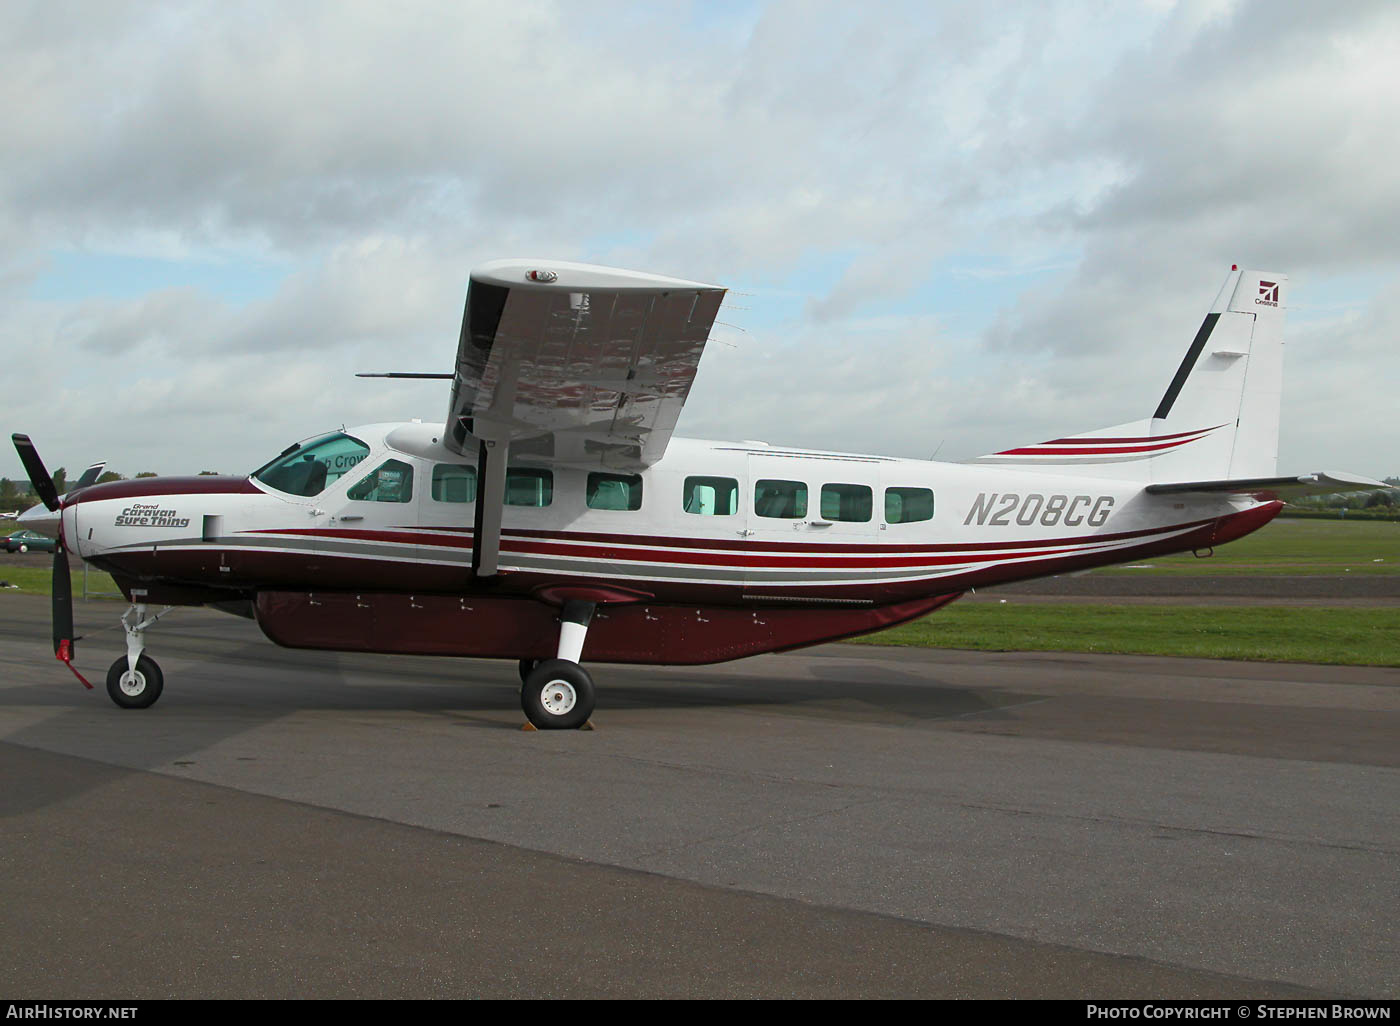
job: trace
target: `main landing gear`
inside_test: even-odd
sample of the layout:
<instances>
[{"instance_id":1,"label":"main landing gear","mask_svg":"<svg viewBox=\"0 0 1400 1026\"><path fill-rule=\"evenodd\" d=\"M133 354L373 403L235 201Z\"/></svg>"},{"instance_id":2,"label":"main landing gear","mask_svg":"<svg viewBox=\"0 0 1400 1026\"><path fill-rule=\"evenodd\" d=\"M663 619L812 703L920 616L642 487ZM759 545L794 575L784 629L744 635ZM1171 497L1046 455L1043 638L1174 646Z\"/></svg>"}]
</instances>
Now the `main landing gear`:
<instances>
[{"instance_id":1,"label":"main landing gear","mask_svg":"<svg viewBox=\"0 0 1400 1026\"><path fill-rule=\"evenodd\" d=\"M147 708L157 701L163 691L163 675L157 663L144 653L144 631L157 621L164 612L147 618L145 604L133 604L123 616L121 622L126 631L127 654L116 660L108 671L106 683L109 696L118 707L132 709Z\"/></svg>"},{"instance_id":2,"label":"main landing gear","mask_svg":"<svg viewBox=\"0 0 1400 1026\"><path fill-rule=\"evenodd\" d=\"M596 698L593 680L579 663L587 633L595 608L594 602L565 601L560 618L560 634L556 658L540 661L521 659L519 668L522 680L521 699L522 708L530 724L539 729L575 729L586 725L594 709Z\"/></svg>"}]
</instances>

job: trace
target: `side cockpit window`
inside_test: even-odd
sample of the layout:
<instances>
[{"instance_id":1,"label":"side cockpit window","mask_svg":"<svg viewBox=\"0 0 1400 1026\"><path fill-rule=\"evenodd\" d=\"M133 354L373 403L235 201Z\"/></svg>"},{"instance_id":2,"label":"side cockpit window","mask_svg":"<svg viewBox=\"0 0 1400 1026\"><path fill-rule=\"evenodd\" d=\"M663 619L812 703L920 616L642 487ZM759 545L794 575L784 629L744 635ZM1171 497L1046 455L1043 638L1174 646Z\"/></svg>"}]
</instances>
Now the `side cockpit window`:
<instances>
[{"instance_id":1,"label":"side cockpit window","mask_svg":"<svg viewBox=\"0 0 1400 1026\"><path fill-rule=\"evenodd\" d=\"M351 471L369 455L369 447L358 439L342 433L334 433L293 447L253 473L252 477L271 488L288 494L307 497L318 495L345 474Z\"/></svg>"},{"instance_id":2,"label":"side cockpit window","mask_svg":"<svg viewBox=\"0 0 1400 1026\"><path fill-rule=\"evenodd\" d=\"M407 503L411 501L413 488L413 468L408 464L392 458L380 465L363 479L351 487L347 493L347 498L353 500L392 503Z\"/></svg>"}]
</instances>

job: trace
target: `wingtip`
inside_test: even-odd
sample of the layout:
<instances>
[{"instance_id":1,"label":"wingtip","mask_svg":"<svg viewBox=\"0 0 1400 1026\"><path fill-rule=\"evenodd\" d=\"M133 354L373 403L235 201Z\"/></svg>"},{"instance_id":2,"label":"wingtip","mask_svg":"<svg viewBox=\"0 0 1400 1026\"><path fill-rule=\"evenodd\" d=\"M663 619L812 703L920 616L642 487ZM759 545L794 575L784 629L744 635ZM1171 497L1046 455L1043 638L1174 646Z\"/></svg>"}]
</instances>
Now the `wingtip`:
<instances>
[{"instance_id":1,"label":"wingtip","mask_svg":"<svg viewBox=\"0 0 1400 1026\"><path fill-rule=\"evenodd\" d=\"M581 291L596 290L619 291L652 291L660 289L691 289L705 291L724 291L722 286L635 270L573 261L525 258L512 258L488 262L472 269L471 281L511 288L522 287L551 291Z\"/></svg>"}]
</instances>

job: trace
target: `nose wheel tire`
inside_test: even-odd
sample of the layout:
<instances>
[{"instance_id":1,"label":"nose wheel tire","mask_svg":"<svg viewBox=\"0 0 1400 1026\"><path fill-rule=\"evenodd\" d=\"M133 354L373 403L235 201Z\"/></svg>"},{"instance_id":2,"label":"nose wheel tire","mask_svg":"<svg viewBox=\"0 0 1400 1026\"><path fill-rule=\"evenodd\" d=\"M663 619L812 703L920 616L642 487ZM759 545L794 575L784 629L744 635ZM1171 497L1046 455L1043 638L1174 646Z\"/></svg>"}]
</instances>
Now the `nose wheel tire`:
<instances>
[{"instance_id":1,"label":"nose wheel tire","mask_svg":"<svg viewBox=\"0 0 1400 1026\"><path fill-rule=\"evenodd\" d=\"M158 665L154 660L143 654L138 660L134 671L128 668L128 657L124 655L116 660L108 671L106 685L109 696L115 704L122 708L132 709L147 708L157 701L163 691L163 675Z\"/></svg>"},{"instance_id":2,"label":"nose wheel tire","mask_svg":"<svg viewBox=\"0 0 1400 1026\"><path fill-rule=\"evenodd\" d=\"M543 660L526 674L521 693L522 709L532 725L539 729L577 729L588 721L595 707L595 687L589 674L576 663L565 660Z\"/></svg>"}]
</instances>

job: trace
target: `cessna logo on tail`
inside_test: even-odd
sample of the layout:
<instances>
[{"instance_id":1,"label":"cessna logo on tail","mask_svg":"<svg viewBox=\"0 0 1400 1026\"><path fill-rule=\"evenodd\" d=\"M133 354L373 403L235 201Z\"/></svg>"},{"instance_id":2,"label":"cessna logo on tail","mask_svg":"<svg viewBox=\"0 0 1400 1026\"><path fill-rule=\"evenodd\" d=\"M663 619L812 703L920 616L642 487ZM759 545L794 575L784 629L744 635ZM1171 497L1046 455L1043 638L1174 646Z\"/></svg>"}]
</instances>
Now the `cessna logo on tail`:
<instances>
[{"instance_id":1,"label":"cessna logo on tail","mask_svg":"<svg viewBox=\"0 0 1400 1026\"><path fill-rule=\"evenodd\" d=\"M1278 307L1279 287L1277 282L1259 280L1259 295L1255 300L1256 304Z\"/></svg>"}]
</instances>

